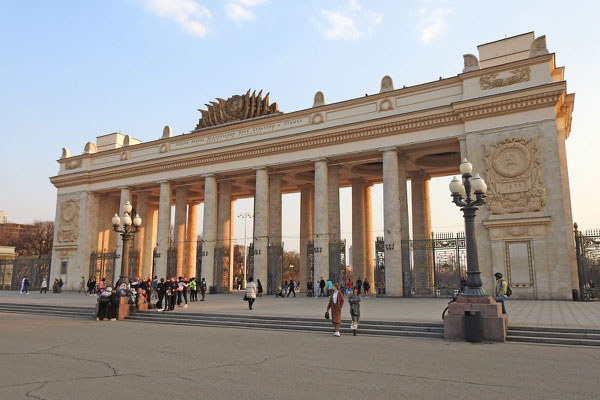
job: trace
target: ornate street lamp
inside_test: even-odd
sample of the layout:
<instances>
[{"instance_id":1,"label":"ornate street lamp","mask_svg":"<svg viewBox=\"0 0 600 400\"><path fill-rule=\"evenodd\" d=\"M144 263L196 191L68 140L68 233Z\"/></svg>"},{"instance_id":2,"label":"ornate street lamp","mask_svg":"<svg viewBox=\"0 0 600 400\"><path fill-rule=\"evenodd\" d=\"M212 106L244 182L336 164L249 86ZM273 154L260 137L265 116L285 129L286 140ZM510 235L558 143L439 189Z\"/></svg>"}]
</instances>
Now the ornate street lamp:
<instances>
[{"instance_id":1,"label":"ornate street lamp","mask_svg":"<svg viewBox=\"0 0 600 400\"><path fill-rule=\"evenodd\" d=\"M129 201L123 206L123 229L118 229L121 221L117 213L112 218L113 229L115 232L120 233L123 241L123 248L121 258L121 271L119 280L119 284L125 282L125 278L129 278L129 242L139 230L142 223L142 219L135 211ZM131 217L133 215L133 220Z\"/></svg>"},{"instance_id":2,"label":"ornate street lamp","mask_svg":"<svg viewBox=\"0 0 600 400\"><path fill-rule=\"evenodd\" d=\"M460 166L460 171L462 175L462 183L454 176L449 186L452 194L453 202L462 210L465 221L465 229L467 256L467 287L462 295L465 296L485 296L479 271L476 239L474 229L474 221L478 207L485 203L485 194L487 190L487 186L484 180L477 174L471 175L473 165L464 158Z\"/></svg>"}]
</instances>

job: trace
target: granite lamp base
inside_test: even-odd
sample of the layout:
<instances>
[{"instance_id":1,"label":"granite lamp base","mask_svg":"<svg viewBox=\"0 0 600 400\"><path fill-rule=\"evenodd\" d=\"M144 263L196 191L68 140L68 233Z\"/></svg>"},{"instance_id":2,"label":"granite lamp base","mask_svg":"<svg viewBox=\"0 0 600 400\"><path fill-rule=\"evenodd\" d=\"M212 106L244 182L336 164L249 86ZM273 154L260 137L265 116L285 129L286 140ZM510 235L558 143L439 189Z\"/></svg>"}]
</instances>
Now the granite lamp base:
<instances>
[{"instance_id":1,"label":"granite lamp base","mask_svg":"<svg viewBox=\"0 0 600 400\"><path fill-rule=\"evenodd\" d=\"M447 315L444 319L444 339L465 339L465 311L480 311L483 324L483 341L489 341L502 342L506 341L506 334L508 318L507 314L502 314L502 305L498 303L490 296L470 296L466 297L459 297L455 303L450 303Z\"/></svg>"}]
</instances>

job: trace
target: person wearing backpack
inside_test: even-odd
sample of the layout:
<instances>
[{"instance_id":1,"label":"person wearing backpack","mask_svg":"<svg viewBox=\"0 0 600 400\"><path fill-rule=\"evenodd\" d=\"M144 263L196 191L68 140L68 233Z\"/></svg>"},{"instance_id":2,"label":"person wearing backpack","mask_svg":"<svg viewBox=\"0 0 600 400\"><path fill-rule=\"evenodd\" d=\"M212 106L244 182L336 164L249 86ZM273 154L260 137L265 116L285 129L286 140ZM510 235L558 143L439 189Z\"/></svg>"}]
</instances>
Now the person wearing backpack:
<instances>
[{"instance_id":1,"label":"person wearing backpack","mask_svg":"<svg viewBox=\"0 0 600 400\"><path fill-rule=\"evenodd\" d=\"M495 297L495 301L502 303L502 313L507 314L505 306L505 301L510 295L512 291L509 286L507 282L503 279L503 275L498 272L494 274L496 280Z\"/></svg>"}]
</instances>

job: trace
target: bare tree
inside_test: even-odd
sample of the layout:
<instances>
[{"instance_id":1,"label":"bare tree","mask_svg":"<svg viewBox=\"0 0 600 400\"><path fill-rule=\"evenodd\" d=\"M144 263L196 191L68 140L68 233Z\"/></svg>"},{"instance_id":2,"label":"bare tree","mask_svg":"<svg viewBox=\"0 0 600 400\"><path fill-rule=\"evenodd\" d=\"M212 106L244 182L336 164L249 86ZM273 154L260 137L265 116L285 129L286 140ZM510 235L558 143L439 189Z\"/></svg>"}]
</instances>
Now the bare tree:
<instances>
[{"instance_id":1,"label":"bare tree","mask_svg":"<svg viewBox=\"0 0 600 400\"><path fill-rule=\"evenodd\" d=\"M299 252L293 251L283 251L283 277L289 279L293 277L298 281L299 265L300 264L299 257Z\"/></svg>"},{"instance_id":2,"label":"bare tree","mask_svg":"<svg viewBox=\"0 0 600 400\"><path fill-rule=\"evenodd\" d=\"M54 227L54 222L50 221L35 221L33 225L22 232L16 240L14 244L16 252L20 255L47 255L51 254L53 245Z\"/></svg>"}]
</instances>

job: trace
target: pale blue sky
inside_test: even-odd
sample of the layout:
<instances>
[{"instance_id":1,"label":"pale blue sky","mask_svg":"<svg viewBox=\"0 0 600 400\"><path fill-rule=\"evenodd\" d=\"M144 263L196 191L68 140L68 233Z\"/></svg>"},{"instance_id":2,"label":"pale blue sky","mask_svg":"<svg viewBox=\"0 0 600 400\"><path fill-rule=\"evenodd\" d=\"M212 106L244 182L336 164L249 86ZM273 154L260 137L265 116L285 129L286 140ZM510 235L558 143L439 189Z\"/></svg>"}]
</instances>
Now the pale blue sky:
<instances>
[{"instance_id":1,"label":"pale blue sky","mask_svg":"<svg viewBox=\"0 0 600 400\"><path fill-rule=\"evenodd\" d=\"M1 90L0 95L0 206L12 221L24 223L54 218L56 191L47 178L57 173L61 146L69 148L73 154L80 154L85 144L101 134L120 131L145 141L160 137L163 125L171 125L174 133L181 134L193 129L200 115L196 110L215 97L225 97L251 89L268 90L283 112L311 107L314 93L322 89L330 103L378 92L381 77L389 73L397 86L418 84L461 73L463 53L476 53L479 44L530 31L547 35L548 50L556 53L557 64L566 66L568 90L576 93L572 130L567 146L574 218L582 227L599 227L597 156L599 146L596 104L600 83L597 70L600 53L597 16L600 9L594 2L534 1L321 1L247 0L213 1L195 0L0 1ZM457 208L450 204L446 179L432 181L433 226L436 231L459 231L462 222ZM377 208L380 196L376 188L374 195L374 230L382 229ZM291 239L296 234L297 217L285 222ZM297 207L297 197L290 197L285 207L291 211ZM236 214L252 206L248 202L237 205ZM235 237L243 237L243 225L237 224Z\"/></svg>"}]
</instances>

